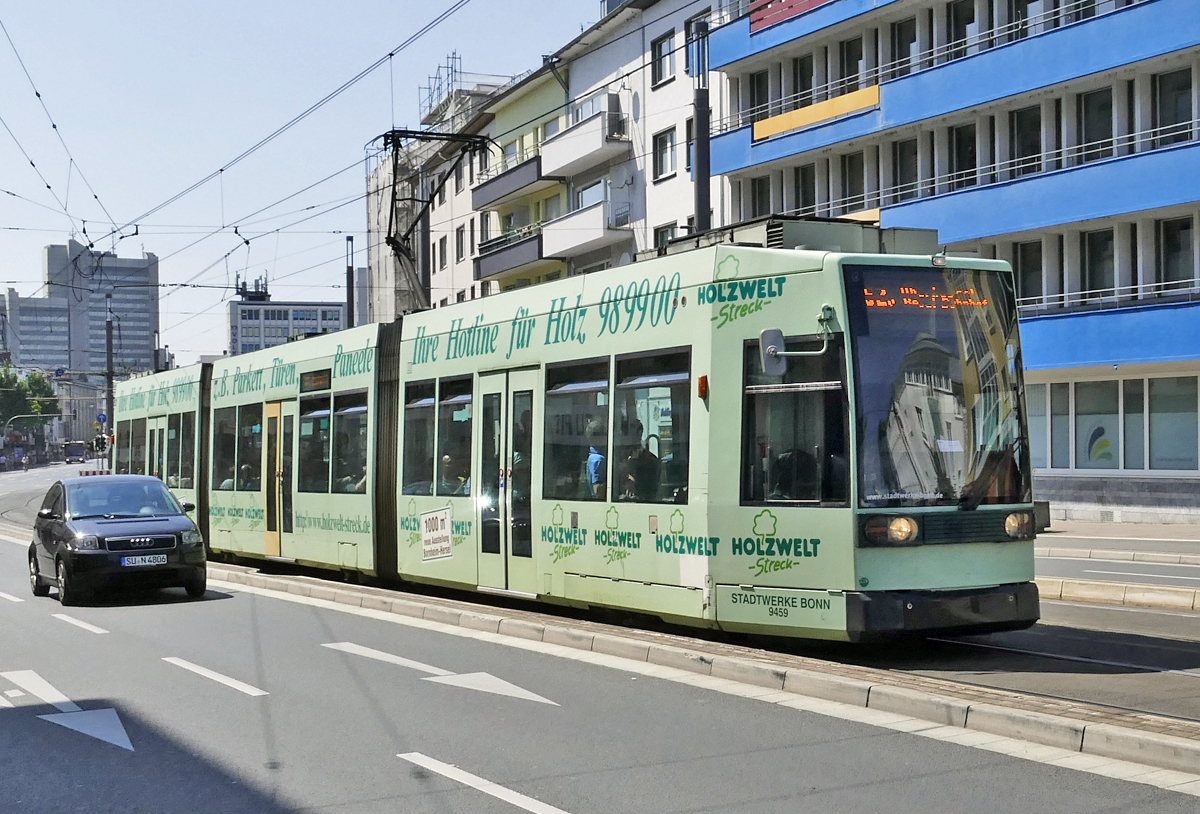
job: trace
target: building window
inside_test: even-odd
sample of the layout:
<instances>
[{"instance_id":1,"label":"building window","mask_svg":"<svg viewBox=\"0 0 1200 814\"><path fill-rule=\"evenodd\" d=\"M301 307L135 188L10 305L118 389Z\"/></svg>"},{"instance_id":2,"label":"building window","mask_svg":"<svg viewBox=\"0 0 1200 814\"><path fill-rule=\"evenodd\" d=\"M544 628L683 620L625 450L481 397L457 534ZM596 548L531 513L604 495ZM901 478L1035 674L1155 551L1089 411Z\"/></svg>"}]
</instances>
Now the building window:
<instances>
[{"instance_id":1,"label":"building window","mask_svg":"<svg viewBox=\"0 0 1200 814\"><path fill-rule=\"evenodd\" d=\"M912 71L918 53L917 40L917 19L913 17L891 24L891 34L893 60L891 74L893 78L907 75Z\"/></svg>"},{"instance_id":2,"label":"building window","mask_svg":"<svg viewBox=\"0 0 1200 814\"><path fill-rule=\"evenodd\" d=\"M842 156L841 161L842 171L843 207L844 211L854 211L862 209L865 205L865 178L864 155L862 151Z\"/></svg>"},{"instance_id":3,"label":"building window","mask_svg":"<svg viewBox=\"0 0 1200 814\"><path fill-rule=\"evenodd\" d=\"M1080 94L1078 98L1078 129L1081 146L1082 160L1085 162L1113 156L1113 133L1112 92L1110 87L1088 93Z\"/></svg>"},{"instance_id":4,"label":"building window","mask_svg":"<svg viewBox=\"0 0 1200 814\"><path fill-rule=\"evenodd\" d=\"M1081 237L1081 251L1084 275L1083 290L1093 296L1111 296L1113 292L1115 271L1114 262L1114 233L1112 229L1084 233Z\"/></svg>"},{"instance_id":5,"label":"building window","mask_svg":"<svg viewBox=\"0 0 1200 814\"><path fill-rule=\"evenodd\" d=\"M965 56L967 51L968 29L975 21L975 0L954 0L946 5L946 11L948 34L947 59L955 59Z\"/></svg>"},{"instance_id":6,"label":"building window","mask_svg":"<svg viewBox=\"0 0 1200 814\"><path fill-rule=\"evenodd\" d=\"M1028 429L1030 440L1031 466L1036 469L1043 469L1047 467L1047 437L1046 384L1033 384L1026 386L1025 391L1027 410Z\"/></svg>"},{"instance_id":7,"label":"building window","mask_svg":"<svg viewBox=\"0 0 1200 814\"><path fill-rule=\"evenodd\" d=\"M652 85L657 85L673 77L675 70L675 61L674 57L675 45L675 36L674 31L653 41L651 47L652 71Z\"/></svg>"},{"instance_id":8,"label":"building window","mask_svg":"<svg viewBox=\"0 0 1200 814\"><path fill-rule=\"evenodd\" d=\"M580 189L576 190L576 210L583 209L601 202L604 198L604 184L602 180L598 180Z\"/></svg>"},{"instance_id":9,"label":"building window","mask_svg":"<svg viewBox=\"0 0 1200 814\"><path fill-rule=\"evenodd\" d=\"M668 242L676 237L677 227L676 223L672 223L655 228L653 233L654 245L658 249L666 246Z\"/></svg>"},{"instance_id":10,"label":"building window","mask_svg":"<svg viewBox=\"0 0 1200 814\"><path fill-rule=\"evenodd\" d=\"M1157 221L1157 281L1165 284L1195 281L1194 236L1193 221L1191 217ZM1178 286L1163 286L1173 288Z\"/></svg>"},{"instance_id":11,"label":"building window","mask_svg":"<svg viewBox=\"0 0 1200 814\"><path fill-rule=\"evenodd\" d=\"M770 114L770 91L769 72L764 70L748 76L749 107L750 121L755 122L768 118Z\"/></svg>"},{"instance_id":12,"label":"building window","mask_svg":"<svg viewBox=\"0 0 1200 814\"><path fill-rule=\"evenodd\" d=\"M1149 461L1151 469L1164 470L1197 470L1197 378L1189 377L1158 378L1149 380Z\"/></svg>"},{"instance_id":13,"label":"building window","mask_svg":"<svg viewBox=\"0 0 1200 814\"><path fill-rule=\"evenodd\" d=\"M455 233L456 241L456 262L461 262L465 259L466 253L466 230L465 226L458 226Z\"/></svg>"},{"instance_id":14,"label":"building window","mask_svg":"<svg viewBox=\"0 0 1200 814\"><path fill-rule=\"evenodd\" d=\"M555 117L546 121L542 126L542 137L543 141L550 139L560 131L561 126L559 117Z\"/></svg>"},{"instance_id":15,"label":"building window","mask_svg":"<svg viewBox=\"0 0 1200 814\"><path fill-rule=\"evenodd\" d=\"M839 43L839 56L840 78L838 85L838 95L858 90L864 70L863 49L863 41L861 36Z\"/></svg>"},{"instance_id":16,"label":"building window","mask_svg":"<svg viewBox=\"0 0 1200 814\"><path fill-rule=\"evenodd\" d=\"M1131 379L1122 382L1123 392L1124 454L1124 468L1138 470L1145 468L1145 416L1144 379Z\"/></svg>"},{"instance_id":17,"label":"building window","mask_svg":"<svg viewBox=\"0 0 1200 814\"><path fill-rule=\"evenodd\" d=\"M653 169L655 181L673 174L676 170L676 159L675 154L676 138L675 127L655 135L653 139Z\"/></svg>"},{"instance_id":18,"label":"building window","mask_svg":"<svg viewBox=\"0 0 1200 814\"><path fill-rule=\"evenodd\" d=\"M1190 140L1193 114L1192 109L1192 81L1190 69L1185 68L1171 73L1157 75L1154 79L1154 125L1160 132L1154 142L1156 147Z\"/></svg>"},{"instance_id":19,"label":"building window","mask_svg":"<svg viewBox=\"0 0 1200 814\"><path fill-rule=\"evenodd\" d=\"M490 221L488 212L484 212L479 215L479 239L481 244L489 240L490 238Z\"/></svg>"},{"instance_id":20,"label":"building window","mask_svg":"<svg viewBox=\"0 0 1200 814\"><path fill-rule=\"evenodd\" d=\"M1056 383L1050 385L1050 406L1051 468L1070 468L1070 383Z\"/></svg>"},{"instance_id":21,"label":"building window","mask_svg":"<svg viewBox=\"0 0 1200 814\"><path fill-rule=\"evenodd\" d=\"M1077 469L1117 469L1119 464L1119 410L1118 381L1104 381L1100 382L1080 382L1075 384L1075 464Z\"/></svg>"},{"instance_id":22,"label":"building window","mask_svg":"<svg viewBox=\"0 0 1200 814\"><path fill-rule=\"evenodd\" d=\"M750 180L750 218L756 218L768 216L772 213L771 176L762 176Z\"/></svg>"},{"instance_id":23,"label":"building window","mask_svg":"<svg viewBox=\"0 0 1200 814\"><path fill-rule=\"evenodd\" d=\"M686 120L685 127L686 143L685 170L690 172L693 166L695 134L694 133L694 119L690 117Z\"/></svg>"},{"instance_id":24,"label":"building window","mask_svg":"<svg viewBox=\"0 0 1200 814\"><path fill-rule=\"evenodd\" d=\"M439 190L438 191L438 205L446 205L446 174L443 172L438 175Z\"/></svg>"},{"instance_id":25,"label":"building window","mask_svg":"<svg viewBox=\"0 0 1200 814\"><path fill-rule=\"evenodd\" d=\"M1026 108L1011 112L1009 117L1010 133L1010 149L1012 153L1012 167L1014 175L1019 176L1040 170L1040 158L1042 149L1041 110L1039 104Z\"/></svg>"},{"instance_id":26,"label":"building window","mask_svg":"<svg viewBox=\"0 0 1200 814\"><path fill-rule=\"evenodd\" d=\"M466 301L466 292L467 291L463 290L456 293L456 302L461 303Z\"/></svg>"},{"instance_id":27,"label":"building window","mask_svg":"<svg viewBox=\"0 0 1200 814\"><path fill-rule=\"evenodd\" d=\"M468 222L469 245L469 251L471 256L474 256L476 252L476 231L474 218L473 218Z\"/></svg>"},{"instance_id":28,"label":"building window","mask_svg":"<svg viewBox=\"0 0 1200 814\"><path fill-rule=\"evenodd\" d=\"M952 184L952 188L956 189L975 185L976 181L977 158L976 149L976 127L974 123L950 128L950 137Z\"/></svg>"},{"instance_id":29,"label":"building window","mask_svg":"<svg viewBox=\"0 0 1200 814\"><path fill-rule=\"evenodd\" d=\"M1038 240L1020 243L1014 245L1014 254L1016 277L1017 295L1020 300L1040 300L1043 295L1042 260L1042 241Z\"/></svg>"},{"instance_id":30,"label":"building window","mask_svg":"<svg viewBox=\"0 0 1200 814\"><path fill-rule=\"evenodd\" d=\"M463 188L463 166L461 161L454 166L454 181L456 194L462 192Z\"/></svg>"},{"instance_id":31,"label":"building window","mask_svg":"<svg viewBox=\"0 0 1200 814\"><path fill-rule=\"evenodd\" d=\"M816 215L816 169L815 164L808 164L795 168L794 174L794 198L797 208L797 213L801 215Z\"/></svg>"},{"instance_id":32,"label":"building window","mask_svg":"<svg viewBox=\"0 0 1200 814\"><path fill-rule=\"evenodd\" d=\"M448 239L446 236L442 236L438 242L438 255L439 269L445 269L447 264L448 244Z\"/></svg>"},{"instance_id":33,"label":"building window","mask_svg":"<svg viewBox=\"0 0 1200 814\"><path fill-rule=\"evenodd\" d=\"M894 197L896 201L903 201L917 197L919 190L918 159L918 140L914 138L893 143L893 177Z\"/></svg>"},{"instance_id":34,"label":"building window","mask_svg":"<svg viewBox=\"0 0 1200 814\"><path fill-rule=\"evenodd\" d=\"M787 106L789 110L810 106L814 100L814 56L810 54L792 60L793 86L793 93Z\"/></svg>"}]
</instances>

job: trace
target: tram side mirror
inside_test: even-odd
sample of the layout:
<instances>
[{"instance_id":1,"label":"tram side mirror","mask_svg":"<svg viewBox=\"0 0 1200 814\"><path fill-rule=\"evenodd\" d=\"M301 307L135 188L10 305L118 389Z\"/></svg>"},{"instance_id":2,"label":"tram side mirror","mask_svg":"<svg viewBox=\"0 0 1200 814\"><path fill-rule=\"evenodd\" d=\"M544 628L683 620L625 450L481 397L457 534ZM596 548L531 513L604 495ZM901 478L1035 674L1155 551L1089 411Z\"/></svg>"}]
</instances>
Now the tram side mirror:
<instances>
[{"instance_id":1,"label":"tram side mirror","mask_svg":"<svg viewBox=\"0 0 1200 814\"><path fill-rule=\"evenodd\" d=\"M759 347L760 353L760 362L763 373L772 376L781 376L787 374L787 359L776 354L784 350L785 346L782 330L774 328L770 328L761 330Z\"/></svg>"}]
</instances>

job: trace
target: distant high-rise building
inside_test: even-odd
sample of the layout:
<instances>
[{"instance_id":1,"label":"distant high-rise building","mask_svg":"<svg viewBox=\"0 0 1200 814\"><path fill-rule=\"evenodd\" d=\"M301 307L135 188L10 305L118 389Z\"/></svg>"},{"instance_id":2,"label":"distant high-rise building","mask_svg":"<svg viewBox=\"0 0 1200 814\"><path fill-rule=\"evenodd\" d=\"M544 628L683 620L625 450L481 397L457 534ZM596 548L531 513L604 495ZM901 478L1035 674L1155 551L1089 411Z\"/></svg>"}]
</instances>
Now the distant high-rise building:
<instances>
[{"instance_id":1,"label":"distant high-rise building","mask_svg":"<svg viewBox=\"0 0 1200 814\"><path fill-rule=\"evenodd\" d=\"M293 337L319 333L328 333L342 330L346 325L346 302L272 301L265 281L259 279L251 287L245 283L239 284L237 289L240 299L228 302L229 334L229 356L283 344Z\"/></svg>"},{"instance_id":2,"label":"distant high-rise building","mask_svg":"<svg viewBox=\"0 0 1200 814\"><path fill-rule=\"evenodd\" d=\"M157 256L146 252L139 258L121 258L112 252L97 251L70 239L67 244L46 246L43 252L43 294L22 298L15 289L8 288L3 301L3 347L14 365L82 374L103 372L106 368L106 344L105 327L111 294L111 310L114 323L114 368L118 375L155 369L159 322L159 280Z\"/></svg>"}]
</instances>

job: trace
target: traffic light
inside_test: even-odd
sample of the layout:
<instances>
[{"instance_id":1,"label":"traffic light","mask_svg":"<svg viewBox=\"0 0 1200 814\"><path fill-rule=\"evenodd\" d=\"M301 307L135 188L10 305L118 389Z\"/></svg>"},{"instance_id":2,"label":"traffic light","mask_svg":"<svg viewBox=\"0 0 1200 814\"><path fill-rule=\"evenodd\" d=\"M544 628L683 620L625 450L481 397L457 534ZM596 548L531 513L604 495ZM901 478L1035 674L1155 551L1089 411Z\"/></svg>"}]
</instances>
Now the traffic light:
<instances>
[{"instance_id":1,"label":"traffic light","mask_svg":"<svg viewBox=\"0 0 1200 814\"><path fill-rule=\"evenodd\" d=\"M95 437L93 444L96 454L101 455L105 454L107 450L108 438L102 434Z\"/></svg>"}]
</instances>

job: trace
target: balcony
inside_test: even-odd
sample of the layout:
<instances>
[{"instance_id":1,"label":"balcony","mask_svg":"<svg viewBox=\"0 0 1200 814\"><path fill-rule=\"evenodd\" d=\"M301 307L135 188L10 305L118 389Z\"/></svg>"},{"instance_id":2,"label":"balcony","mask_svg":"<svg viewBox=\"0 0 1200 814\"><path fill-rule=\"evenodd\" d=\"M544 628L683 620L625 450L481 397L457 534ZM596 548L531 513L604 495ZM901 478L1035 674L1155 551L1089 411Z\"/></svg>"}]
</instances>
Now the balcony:
<instances>
[{"instance_id":1,"label":"balcony","mask_svg":"<svg viewBox=\"0 0 1200 814\"><path fill-rule=\"evenodd\" d=\"M629 208L627 203L615 209L606 201L601 201L546 223L542 228L545 255L549 257L576 257L613 244L632 240L632 233L629 229Z\"/></svg>"},{"instance_id":2,"label":"balcony","mask_svg":"<svg viewBox=\"0 0 1200 814\"><path fill-rule=\"evenodd\" d=\"M560 177L547 177L542 171L542 157L538 149L503 157L497 163L480 174L480 182L472 191L472 208L478 212L508 203L520 197L550 188L562 181Z\"/></svg>"},{"instance_id":3,"label":"balcony","mask_svg":"<svg viewBox=\"0 0 1200 814\"><path fill-rule=\"evenodd\" d=\"M538 223L518 228L492 239L482 242L479 247L480 255L474 260L474 275L476 280L486 280L518 269L531 270L545 264L556 262L543 251L542 224Z\"/></svg>"},{"instance_id":4,"label":"balcony","mask_svg":"<svg viewBox=\"0 0 1200 814\"><path fill-rule=\"evenodd\" d=\"M617 107L610 103L609 108L596 112L546 140L541 146L542 169L547 175L569 177L617 158L628 157L632 148L627 131L627 122Z\"/></svg>"}]
</instances>

